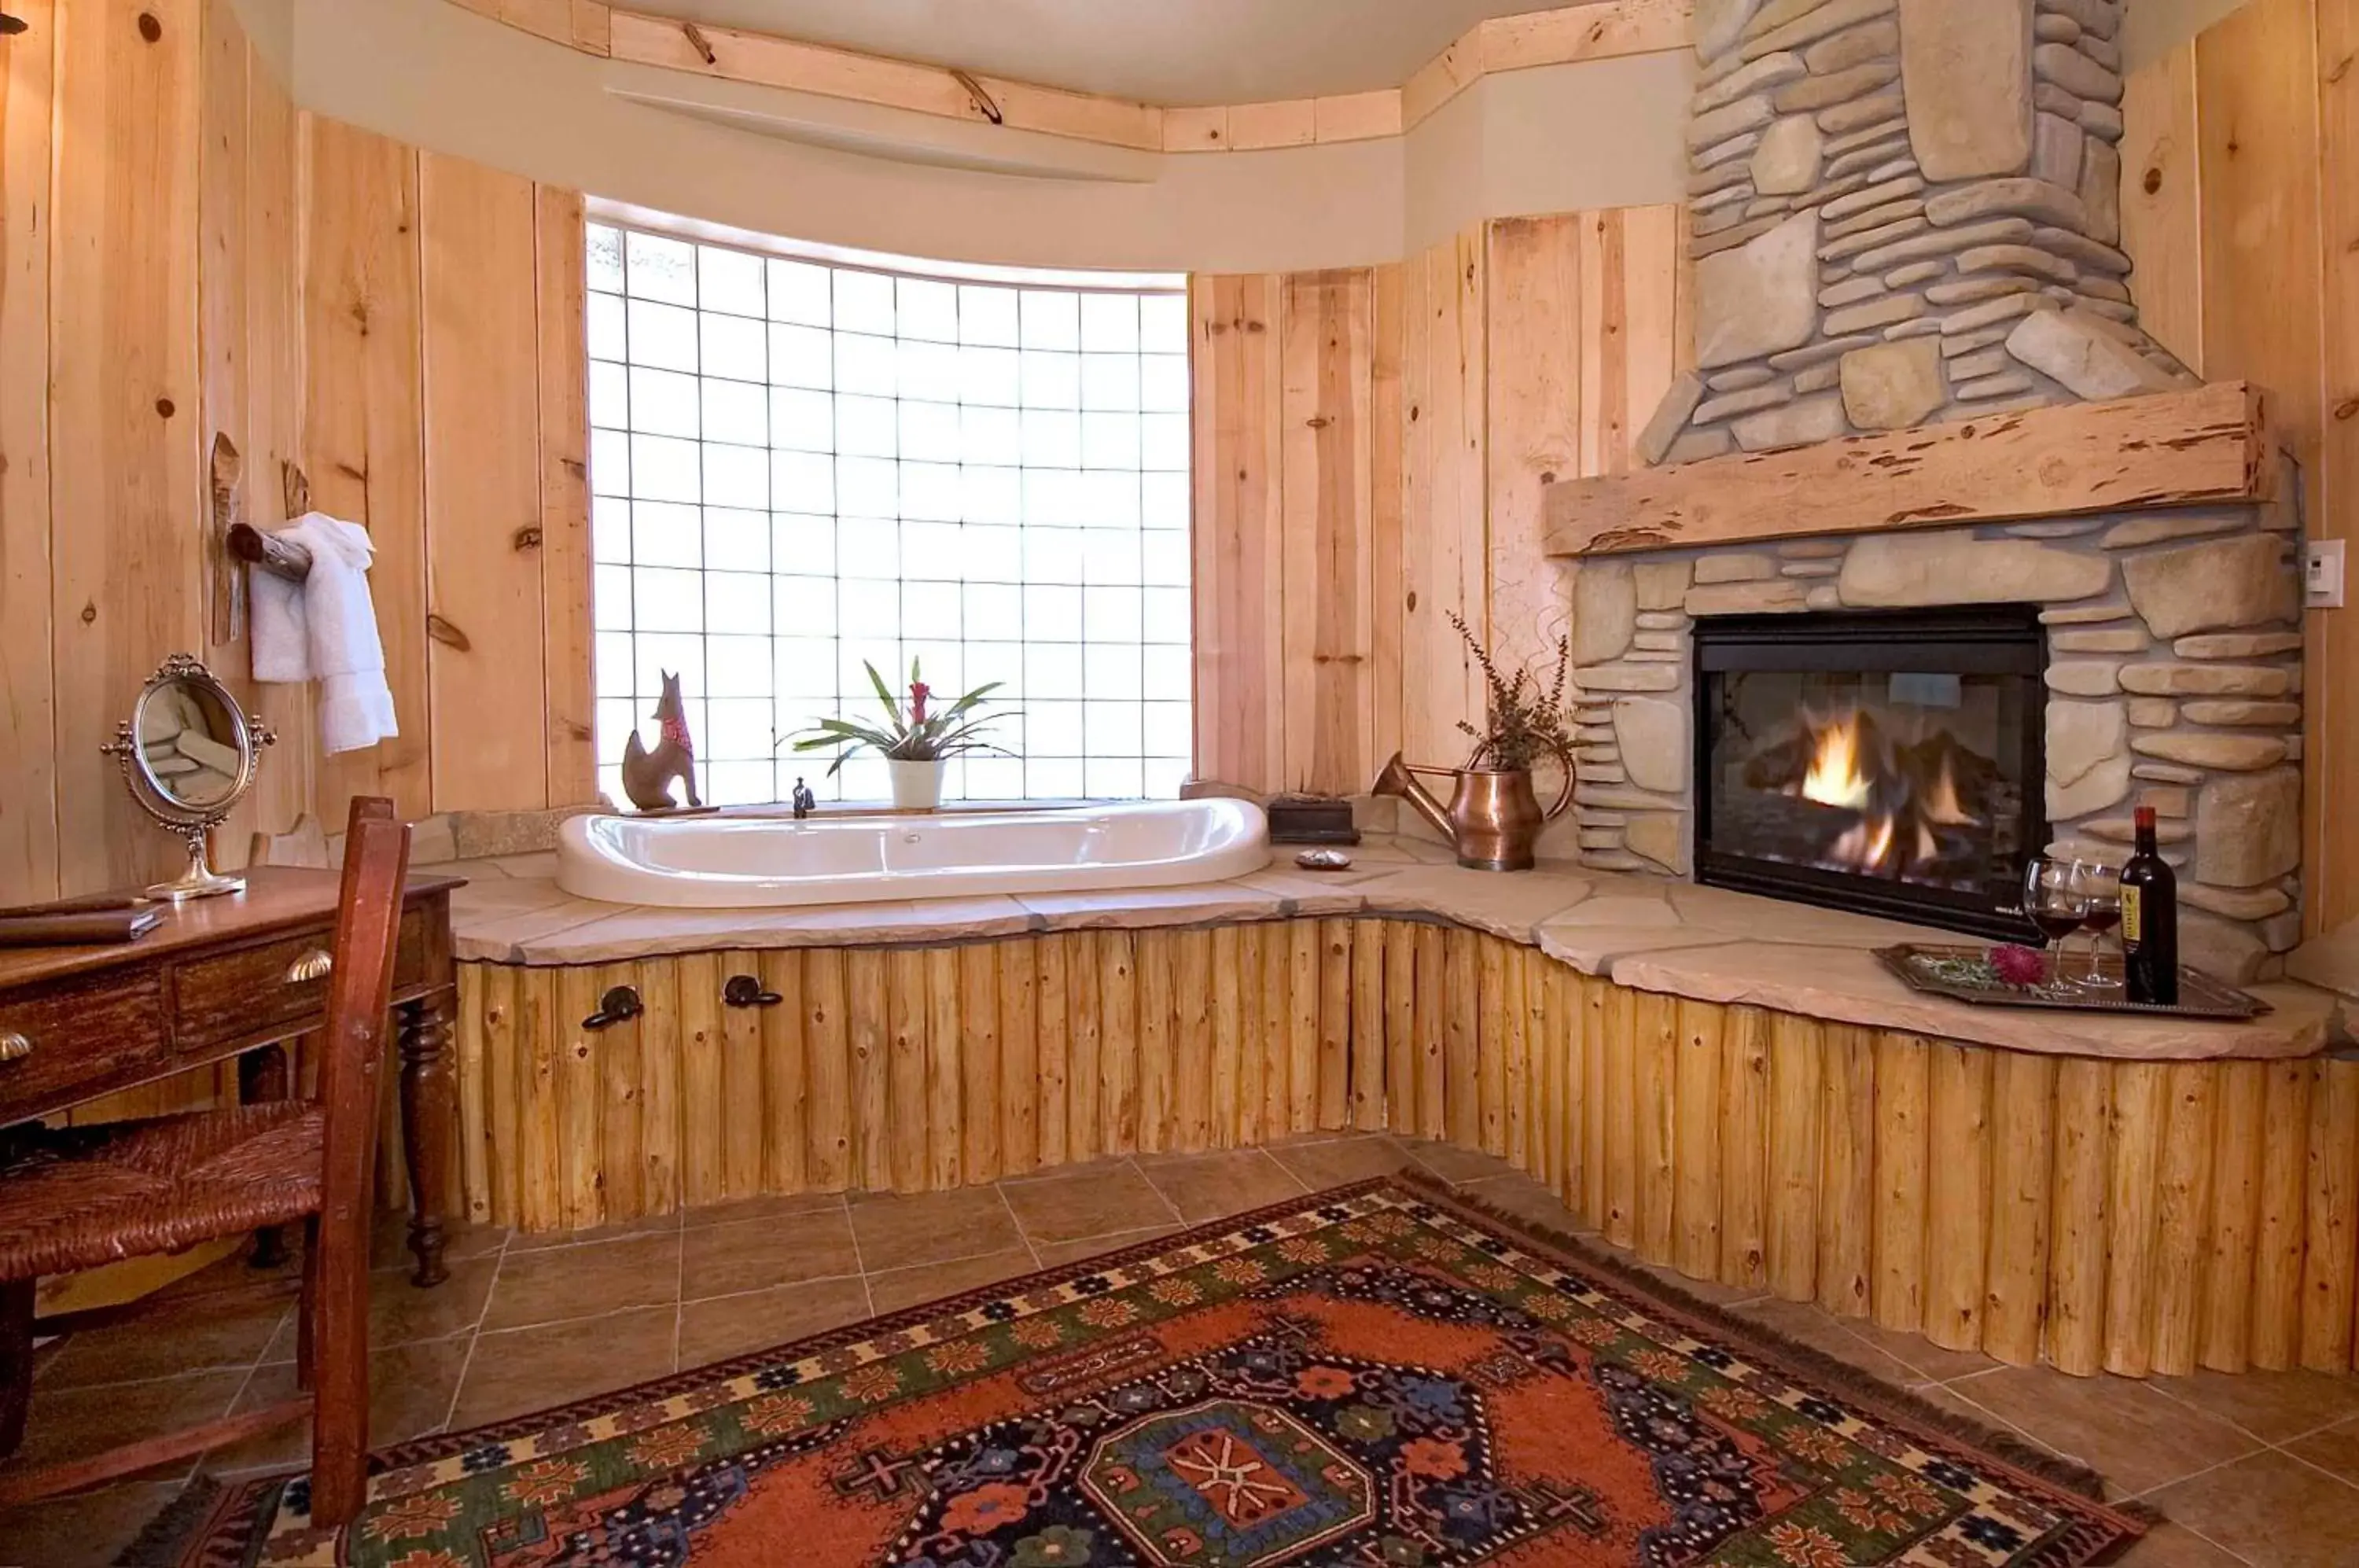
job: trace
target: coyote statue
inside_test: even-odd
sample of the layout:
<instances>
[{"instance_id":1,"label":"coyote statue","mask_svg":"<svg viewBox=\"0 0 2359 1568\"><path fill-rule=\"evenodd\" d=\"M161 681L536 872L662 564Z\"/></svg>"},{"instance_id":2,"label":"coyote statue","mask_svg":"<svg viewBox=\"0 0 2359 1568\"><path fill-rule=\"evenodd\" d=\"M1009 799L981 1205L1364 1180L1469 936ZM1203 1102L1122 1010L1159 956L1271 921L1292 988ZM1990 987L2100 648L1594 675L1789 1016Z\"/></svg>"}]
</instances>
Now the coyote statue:
<instances>
[{"instance_id":1,"label":"coyote statue","mask_svg":"<svg viewBox=\"0 0 2359 1568\"><path fill-rule=\"evenodd\" d=\"M695 763L691 736L686 721L678 674L662 672L662 693L652 716L658 722L661 739L651 752L643 746L636 729L628 739L621 766L624 789L631 802L642 811L651 812L679 809L669 788L675 779L685 785L690 810L702 807L695 781Z\"/></svg>"}]
</instances>

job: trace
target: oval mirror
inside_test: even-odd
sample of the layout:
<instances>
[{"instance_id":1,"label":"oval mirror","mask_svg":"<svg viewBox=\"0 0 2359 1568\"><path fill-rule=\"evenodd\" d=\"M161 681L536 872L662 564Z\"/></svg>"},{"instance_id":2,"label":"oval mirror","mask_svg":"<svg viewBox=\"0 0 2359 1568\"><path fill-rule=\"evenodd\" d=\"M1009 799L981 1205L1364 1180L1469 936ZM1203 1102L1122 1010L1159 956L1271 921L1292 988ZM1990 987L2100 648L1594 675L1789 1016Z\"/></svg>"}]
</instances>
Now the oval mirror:
<instances>
[{"instance_id":1,"label":"oval mirror","mask_svg":"<svg viewBox=\"0 0 2359 1568\"><path fill-rule=\"evenodd\" d=\"M190 857L187 870L177 880L147 888L150 896L179 899L242 890L245 879L214 873L206 858L206 830L225 819L255 780L260 747L276 741L268 728L242 712L233 692L200 661L188 654L172 655L141 690L129 719L118 726L116 741L102 749L116 757L131 793L142 809L185 841Z\"/></svg>"}]
</instances>

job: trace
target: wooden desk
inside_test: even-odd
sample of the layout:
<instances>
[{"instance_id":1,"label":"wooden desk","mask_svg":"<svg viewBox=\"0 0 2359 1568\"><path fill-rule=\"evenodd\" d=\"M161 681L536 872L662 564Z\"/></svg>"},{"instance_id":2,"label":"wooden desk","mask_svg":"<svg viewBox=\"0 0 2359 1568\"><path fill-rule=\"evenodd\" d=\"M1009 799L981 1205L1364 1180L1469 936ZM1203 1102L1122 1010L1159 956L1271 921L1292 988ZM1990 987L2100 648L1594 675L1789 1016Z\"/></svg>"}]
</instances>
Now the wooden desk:
<instances>
[{"instance_id":1,"label":"wooden desk","mask_svg":"<svg viewBox=\"0 0 2359 1568\"><path fill-rule=\"evenodd\" d=\"M248 1098L286 1094L283 1052L245 1054L324 1027L339 877L325 869L255 868L244 893L183 904L136 943L103 946L0 949L0 1127L47 1115L139 1083L237 1056ZM447 1056L455 989L449 904L455 878L411 876L407 885L392 993L397 1019L405 1153L414 1203L409 1236L417 1284L429 1287L445 1279L443 1222L455 1120L452 1070Z\"/></svg>"}]
</instances>

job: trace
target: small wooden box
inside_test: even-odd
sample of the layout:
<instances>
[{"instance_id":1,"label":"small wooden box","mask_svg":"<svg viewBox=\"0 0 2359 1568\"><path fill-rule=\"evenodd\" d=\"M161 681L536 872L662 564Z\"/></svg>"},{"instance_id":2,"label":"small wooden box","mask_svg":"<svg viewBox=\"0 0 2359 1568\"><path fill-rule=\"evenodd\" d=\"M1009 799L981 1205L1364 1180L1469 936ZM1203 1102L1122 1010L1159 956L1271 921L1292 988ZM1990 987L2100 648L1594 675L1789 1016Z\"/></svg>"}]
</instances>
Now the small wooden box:
<instances>
[{"instance_id":1,"label":"small wooden box","mask_svg":"<svg viewBox=\"0 0 2359 1568\"><path fill-rule=\"evenodd\" d=\"M1354 824L1351 801L1340 798L1285 795L1272 798L1266 808L1269 824L1271 843L1284 844L1358 844L1362 837Z\"/></svg>"}]
</instances>

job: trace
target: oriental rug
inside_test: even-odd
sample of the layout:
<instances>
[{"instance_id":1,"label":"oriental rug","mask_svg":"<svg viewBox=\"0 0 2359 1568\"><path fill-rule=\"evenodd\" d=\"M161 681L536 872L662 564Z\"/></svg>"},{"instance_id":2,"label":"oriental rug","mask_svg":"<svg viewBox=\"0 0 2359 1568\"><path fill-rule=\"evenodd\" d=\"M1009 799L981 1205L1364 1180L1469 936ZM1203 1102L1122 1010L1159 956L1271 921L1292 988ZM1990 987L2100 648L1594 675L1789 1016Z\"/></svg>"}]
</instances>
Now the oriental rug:
<instances>
[{"instance_id":1,"label":"oriental rug","mask_svg":"<svg viewBox=\"0 0 2359 1568\"><path fill-rule=\"evenodd\" d=\"M1355 1184L543 1416L398 1447L379 1456L366 1510L342 1539L310 1528L300 1476L252 1482L185 1508L178 1545L148 1559L205 1568L355 1563L371 1568L510 1568L906 1564L919 1568L1272 1568L1281 1563L1440 1568L1465 1565L2060 1568L2104 1561L2138 1538L2141 1519L2097 1501L2095 1478L2005 1447L1805 1349L1775 1341L1635 1271L1411 1177Z\"/></svg>"}]
</instances>

